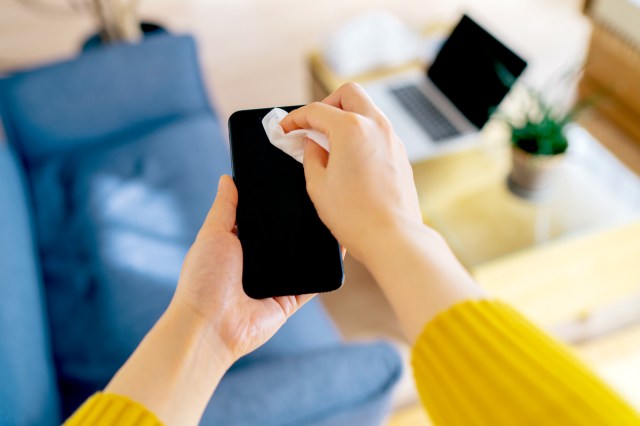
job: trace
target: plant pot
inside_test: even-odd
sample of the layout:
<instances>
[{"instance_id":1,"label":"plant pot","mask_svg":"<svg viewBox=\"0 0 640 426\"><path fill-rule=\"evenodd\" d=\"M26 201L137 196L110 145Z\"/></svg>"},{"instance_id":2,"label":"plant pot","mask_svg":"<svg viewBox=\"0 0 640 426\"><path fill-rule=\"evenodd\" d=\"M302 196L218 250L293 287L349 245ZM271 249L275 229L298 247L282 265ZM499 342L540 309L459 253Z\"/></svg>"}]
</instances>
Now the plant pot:
<instances>
[{"instance_id":1,"label":"plant pot","mask_svg":"<svg viewBox=\"0 0 640 426\"><path fill-rule=\"evenodd\" d=\"M517 195L527 199L537 199L546 198L551 194L556 183L561 165L564 158L564 154L550 155L536 155L526 152L519 148L514 146L512 149L512 169L508 179L508 185L510 190Z\"/></svg>"}]
</instances>

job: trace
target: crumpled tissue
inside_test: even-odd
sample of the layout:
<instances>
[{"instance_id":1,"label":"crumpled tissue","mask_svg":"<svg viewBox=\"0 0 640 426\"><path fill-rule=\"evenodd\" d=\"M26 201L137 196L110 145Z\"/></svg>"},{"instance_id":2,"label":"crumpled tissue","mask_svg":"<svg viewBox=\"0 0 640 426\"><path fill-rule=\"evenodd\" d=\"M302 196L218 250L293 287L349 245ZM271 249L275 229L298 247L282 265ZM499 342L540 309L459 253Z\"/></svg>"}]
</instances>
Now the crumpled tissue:
<instances>
[{"instance_id":1,"label":"crumpled tissue","mask_svg":"<svg viewBox=\"0 0 640 426\"><path fill-rule=\"evenodd\" d=\"M279 122L289 113L279 108L274 108L263 118L262 123L269 140L272 144L301 163L303 162L304 154L305 137L309 138L327 151L329 151L329 141L325 135L315 130L307 129L303 129L293 130L286 134Z\"/></svg>"}]
</instances>

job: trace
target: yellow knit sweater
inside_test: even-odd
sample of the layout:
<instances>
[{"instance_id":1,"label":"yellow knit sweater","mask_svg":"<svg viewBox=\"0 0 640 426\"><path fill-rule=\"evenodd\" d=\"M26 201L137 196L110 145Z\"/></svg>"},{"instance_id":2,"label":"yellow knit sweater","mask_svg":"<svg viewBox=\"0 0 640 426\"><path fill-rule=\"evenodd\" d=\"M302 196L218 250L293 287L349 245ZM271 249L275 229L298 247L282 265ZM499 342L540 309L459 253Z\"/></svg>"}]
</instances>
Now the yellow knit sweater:
<instances>
[{"instance_id":1,"label":"yellow knit sweater","mask_svg":"<svg viewBox=\"0 0 640 426\"><path fill-rule=\"evenodd\" d=\"M505 304L494 301L463 302L442 313L426 325L413 350L413 365L416 383L424 405L435 425L640 425L640 416L564 347ZM99 393L88 400L67 422L68 426L117 424L126 426L153 425L161 424L155 416L138 403L118 395Z\"/></svg>"}]
</instances>

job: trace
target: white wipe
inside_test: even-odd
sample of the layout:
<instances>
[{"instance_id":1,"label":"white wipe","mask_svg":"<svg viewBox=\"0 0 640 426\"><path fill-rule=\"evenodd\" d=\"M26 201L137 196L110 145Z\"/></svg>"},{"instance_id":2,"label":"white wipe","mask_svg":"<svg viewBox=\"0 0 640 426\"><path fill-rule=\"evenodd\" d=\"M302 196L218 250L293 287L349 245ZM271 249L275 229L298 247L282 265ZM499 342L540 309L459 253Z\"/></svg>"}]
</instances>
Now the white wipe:
<instances>
[{"instance_id":1,"label":"white wipe","mask_svg":"<svg viewBox=\"0 0 640 426\"><path fill-rule=\"evenodd\" d=\"M263 118L262 123L270 142L275 146L301 163L303 162L304 154L304 138L306 137L312 140L327 151L329 151L329 141L325 135L315 130L305 129L294 130L286 134L279 122L289 113L279 108L274 108Z\"/></svg>"}]
</instances>

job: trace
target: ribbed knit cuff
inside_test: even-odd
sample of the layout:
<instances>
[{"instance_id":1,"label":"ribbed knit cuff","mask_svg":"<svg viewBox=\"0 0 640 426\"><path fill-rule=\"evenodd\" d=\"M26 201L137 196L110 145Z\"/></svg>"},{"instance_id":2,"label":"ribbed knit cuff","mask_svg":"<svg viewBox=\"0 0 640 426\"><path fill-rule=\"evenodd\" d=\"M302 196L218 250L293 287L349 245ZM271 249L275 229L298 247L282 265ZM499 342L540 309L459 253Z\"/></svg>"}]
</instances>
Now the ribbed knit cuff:
<instances>
[{"instance_id":1,"label":"ribbed knit cuff","mask_svg":"<svg viewBox=\"0 0 640 426\"><path fill-rule=\"evenodd\" d=\"M162 424L153 413L152 413L141 404L124 396L114 394L98 392L90 398L65 422L64 426L105 426L109 425L128 426L161 426Z\"/></svg>"},{"instance_id":2,"label":"ribbed knit cuff","mask_svg":"<svg viewBox=\"0 0 640 426\"><path fill-rule=\"evenodd\" d=\"M426 325L413 350L412 362L417 386L422 400L435 425L540 425L545 424L574 425L639 425L639 415L564 347L507 305L497 301L484 300L463 302L442 313Z\"/></svg>"}]
</instances>

